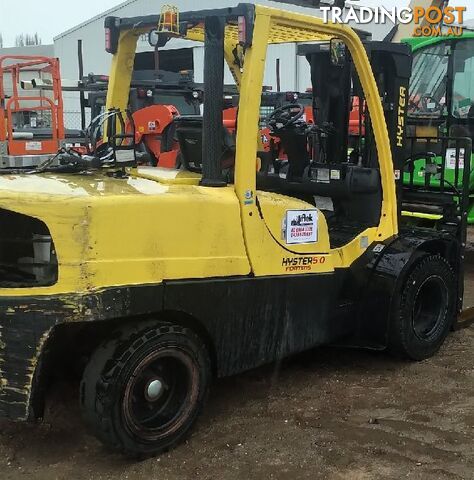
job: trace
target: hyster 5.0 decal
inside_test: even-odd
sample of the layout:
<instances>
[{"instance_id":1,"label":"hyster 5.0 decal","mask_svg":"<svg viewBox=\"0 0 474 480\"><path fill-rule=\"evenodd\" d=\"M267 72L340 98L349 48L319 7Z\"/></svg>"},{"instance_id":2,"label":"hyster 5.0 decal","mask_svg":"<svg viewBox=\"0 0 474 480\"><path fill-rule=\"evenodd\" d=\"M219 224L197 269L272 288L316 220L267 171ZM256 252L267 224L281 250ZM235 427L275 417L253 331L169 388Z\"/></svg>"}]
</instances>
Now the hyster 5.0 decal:
<instances>
[{"instance_id":1,"label":"hyster 5.0 decal","mask_svg":"<svg viewBox=\"0 0 474 480\"><path fill-rule=\"evenodd\" d=\"M287 258L282 258L282 266L285 267L287 272L306 271L311 271L315 265L324 264L326 260L326 256L315 256L311 257Z\"/></svg>"}]
</instances>

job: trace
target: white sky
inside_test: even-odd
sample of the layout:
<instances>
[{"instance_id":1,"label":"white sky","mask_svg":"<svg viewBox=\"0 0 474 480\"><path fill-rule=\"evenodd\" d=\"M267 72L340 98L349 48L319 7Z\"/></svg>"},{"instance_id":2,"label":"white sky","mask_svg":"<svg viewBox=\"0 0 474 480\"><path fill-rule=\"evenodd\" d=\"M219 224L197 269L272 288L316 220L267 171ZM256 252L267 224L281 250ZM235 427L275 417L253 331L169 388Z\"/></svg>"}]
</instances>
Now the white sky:
<instances>
[{"instance_id":1,"label":"white sky","mask_svg":"<svg viewBox=\"0 0 474 480\"><path fill-rule=\"evenodd\" d=\"M33 33L38 32L43 44L52 43L53 37L78 24L121 3L119 0L0 0L0 32L3 36L4 46L13 46L16 35L20 33ZM406 6L410 0L359 0L358 5L394 7L392 6ZM466 18L474 18L474 6L469 6L473 0L451 0L450 5L468 7ZM194 0L190 0L190 9L199 8ZM162 2L158 0L149 0L157 3L157 11ZM236 0L235 4L246 0ZM220 1L216 0L216 8Z\"/></svg>"},{"instance_id":2,"label":"white sky","mask_svg":"<svg viewBox=\"0 0 474 480\"><path fill-rule=\"evenodd\" d=\"M53 37L123 2L119 0L0 0L0 29L4 42L4 47L13 46L17 33L33 33L38 32L43 44L52 43Z\"/></svg>"}]
</instances>

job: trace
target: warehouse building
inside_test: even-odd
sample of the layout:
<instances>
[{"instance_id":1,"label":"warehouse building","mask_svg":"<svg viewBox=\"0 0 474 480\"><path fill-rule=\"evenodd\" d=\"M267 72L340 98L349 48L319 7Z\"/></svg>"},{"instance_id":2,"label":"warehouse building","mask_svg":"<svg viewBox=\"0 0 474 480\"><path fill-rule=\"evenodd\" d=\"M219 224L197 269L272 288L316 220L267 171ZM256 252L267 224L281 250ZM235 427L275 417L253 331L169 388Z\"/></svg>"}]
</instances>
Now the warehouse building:
<instances>
[{"instance_id":1,"label":"warehouse building","mask_svg":"<svg viewBox=\"0 0 474 480\"><path fill-rule=\"evenodd\" d=\"M110 69L111 56L106 53L104 46L104 19L108 16L131 17L142 15L159 13L163 4L152 0L128 0L113 8L55 37L54 41L55 55L60 58L62 78L78 79L78 41L82 40L82 47L85 73L106 74ZM279 65L280 86L283 91L305 91L310 85L309 71L305 59L297 55L296 46L292 44L269 47L264 84L275 89L277 82L277 58ZM202 82L204 50L202 45L180 39L173 39L166 46L160 56L160 69L172 71L193 70L196 82ZM259 0L259 4L277 7L312 15L321 16L320 11L312 6L312 0L288 0L287 2ZM200 0L199 5L189 0L176 0L172 3L181 11L233 6L239 3L234 0L220 0L217 5L214 0ZM64 96L66 121L70 127L77 127L78 113L78 98L76 94L65 92ZM154 69L153 50L145 36L139 40L138 48L140 69ZM364 26L374 40L383 40L395 25L388 23L384 25L371 24ZM232 83L230 72L226 73L226 83Z\"/></svg>"}]
</instances>

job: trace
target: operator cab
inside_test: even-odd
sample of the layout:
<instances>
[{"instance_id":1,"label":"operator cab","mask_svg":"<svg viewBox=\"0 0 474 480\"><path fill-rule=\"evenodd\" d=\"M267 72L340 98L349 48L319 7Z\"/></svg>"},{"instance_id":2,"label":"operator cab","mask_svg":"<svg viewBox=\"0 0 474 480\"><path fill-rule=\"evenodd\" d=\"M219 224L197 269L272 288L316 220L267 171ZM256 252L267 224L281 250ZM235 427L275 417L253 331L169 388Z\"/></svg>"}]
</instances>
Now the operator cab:
<instances>
[{"instance_id":1,"label":"operator cab","mask_svg":"<svg viewBox=\"0 0 474 480\"><path fill-rule=\"evenodd\" d=\"M381 214L382 196L380 173L371 122L361 85L348 50L340 43L333 42L300 46L299 53L306 57L311 71L312 93L312 115L309 119L302 104L288 103L277 109L270 116L268 122L272 136L277 139L288 160L274 159L271 168L258 174L257 186L265 190L283 193L312 203L324 213L329 227L331 246L335 248L345 244L366 229L377 225ZM384 104L385 115L391 137L392 153L395 159L400 155L396 140L398 111L395 107L401 86L407 86L410 69L409 51L406 46L370 41L365 44Z\"/></svg>"},{"instance_id":2,"label":"operator cab","mask_svg":"<svg viewBox=\"0 0 474 480\"><path fill-rule=\"evenodd\" d=\"M284 159L270 151L270 162L261 147L258 153L260 161L257 177L257 190L282 194L311 203L324 214L329 227L331 247L336 248L349 242L366 229L378 225L382 206L382 192L376 145L363 90L348 49L342 42L334 40L330 42L299 46L299 54L306 57L310 71L312 87L306 97L310 96L310 109L294 96L279 104L268 117L266 122L272 141L278 144ZM365 44L384 104L386 120L391 134L392 153L395 158L401 155L396 138L399 113L396 107L401 87L407 88L411 65L409 49L406 45L367 41ZM202 173L203 131L203 116L180 116L175 119L176 135L180 145L184 169L194 172ZM217 152L225 179L232 184L235 156L235 135L222 125L220 134L221 146ZM268 94L263 93L261 106L265 104Z\"/></svg>"}]
</instances>

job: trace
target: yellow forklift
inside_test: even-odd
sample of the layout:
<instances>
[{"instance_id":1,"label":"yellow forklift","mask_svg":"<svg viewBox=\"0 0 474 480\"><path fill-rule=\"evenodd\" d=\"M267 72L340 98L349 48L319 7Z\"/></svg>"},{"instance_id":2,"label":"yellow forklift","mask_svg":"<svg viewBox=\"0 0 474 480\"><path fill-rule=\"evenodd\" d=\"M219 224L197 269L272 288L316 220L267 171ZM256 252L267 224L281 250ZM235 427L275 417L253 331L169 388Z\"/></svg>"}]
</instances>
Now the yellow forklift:
<instances>
[{"instance_id":1,"label":"yellow forklift","mask_svg":"<svg viewBox=\"0 0 474 480\"><path fill-rule=\"evenodd\" d=\"M62 369L67 376L84 360L79 400L87 423L106 445L133 456L145 456L163 452L183 440L201 411L213 378L227 376L321 345L333 343L383 350L417 361L435 355L451 330L462 307L463 287L462 255L464 250L468 194L458 188L449 198L447 186L443 198L446 213L434 229L412 222L405 229L400 223L400 210L418 212L417 201L428 202L425 190L410 191L410 202L404 205L404 186L395 180L403 162L406 97L411 58L406 45L363 44L357 32L344 25L325 24L321 19L258 5L241 4L236 7L181 13L173 10L143 17L106 19L107 50L113 55L105 122L105 142L90 156L60 151L57 164L43 164L28 172L6 171L0 175L0 347L0 415L20 421L42 417L46 386ZM176 118L176 129L185 168L178 170L136 166L134 135L123 131L137 39L159 26L160 34L204 42L204 114ZM293 102L273 113L272 134L280 137L289 159L284 165L260 153L259 116L267 46L289 42L314 42L305 48L313 83L314 124L305 123L304 107ZM225 60L234 75L240 93L236 137L223 125L223 88ZM352 87L364 106L358 142L347 148ZM454 152L458 161L464 148L464 175L469 175L468 142Z\"/></svg>"}]
</instances>

